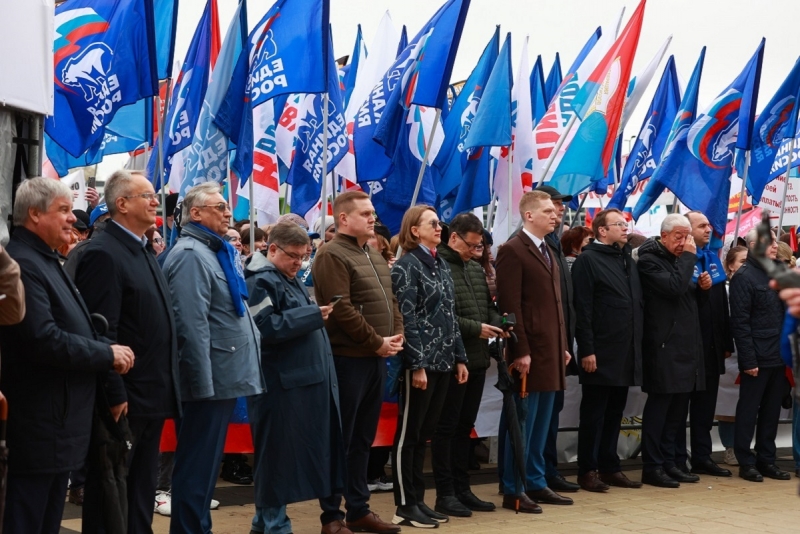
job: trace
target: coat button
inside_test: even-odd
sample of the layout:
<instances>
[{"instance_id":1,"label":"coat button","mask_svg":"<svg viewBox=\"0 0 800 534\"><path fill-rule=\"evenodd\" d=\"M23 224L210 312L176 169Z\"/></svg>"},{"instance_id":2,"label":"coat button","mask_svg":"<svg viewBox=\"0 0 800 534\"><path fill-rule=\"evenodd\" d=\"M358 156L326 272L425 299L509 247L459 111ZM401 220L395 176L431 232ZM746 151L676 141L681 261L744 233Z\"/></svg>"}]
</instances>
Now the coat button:
<instances>
[{"instance_id":1,"label":"coat button","mask_svg":"<svg viewBox=\"0 0 800 534\"><path fill-rule=\"evenodd\" d=\"M235 346L231 346L231 351L234 351L235 350Z\"/></svg>"}]
</instances>

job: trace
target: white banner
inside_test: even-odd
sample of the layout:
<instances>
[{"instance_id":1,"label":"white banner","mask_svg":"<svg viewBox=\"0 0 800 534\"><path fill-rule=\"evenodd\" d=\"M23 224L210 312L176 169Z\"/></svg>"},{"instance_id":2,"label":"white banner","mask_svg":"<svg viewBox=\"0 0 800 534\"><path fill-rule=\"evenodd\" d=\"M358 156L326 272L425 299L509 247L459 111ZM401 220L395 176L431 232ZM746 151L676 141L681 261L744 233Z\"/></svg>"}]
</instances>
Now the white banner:
<instances>
[{"instance_id":1,"label":"white banner","mask_svg":"<svg viewBox=\"0 0 800 534\"><path fill-rule=\"evenodd\" d=\"M772 225L777 226L783 202L784 192L786 185L786 175L784 174L766 185L758 206L769 211ZM795 226L800 225L800 204L798 201L798 191L800 191L800 178L789 178L788 189L786 196L786 207L783 218L782 224L785 226Z\"/></svg>"},{"instance_id":2,"label":"white banner","mask_svg":"<svg viewBox=\"0 0 800 534\"><path fill-rule=\"evenodd\" d=\"M87 211L88 205L86 198L86 192L87 188L84 171L83 169L79 169L74 172L62 178L61 181L69 187L73 194L73 209L78 209Z\"/></svg>"}]
</instances>

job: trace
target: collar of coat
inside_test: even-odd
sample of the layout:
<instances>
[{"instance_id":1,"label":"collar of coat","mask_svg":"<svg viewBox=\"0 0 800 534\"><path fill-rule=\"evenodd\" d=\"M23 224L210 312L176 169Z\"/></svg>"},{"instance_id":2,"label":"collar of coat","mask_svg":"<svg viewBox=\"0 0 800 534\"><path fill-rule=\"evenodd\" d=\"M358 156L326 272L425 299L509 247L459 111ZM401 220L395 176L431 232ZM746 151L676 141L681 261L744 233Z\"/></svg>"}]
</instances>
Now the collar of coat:
<instances>
[{"instance_id":1,"label":"collar of coat","mask_svg":"<svg viewBox=\"0 0 800 534\"><path fill-rule=\"evenodd\" d=\"M356 237L343 233L337 232L334 236L333 240L339 241L350 244L365 251L368 245L360 246L358 245L358 241Z\"/></svg>"},{"instance_id":2,"label":"collar of coat","mask_svg":"<svg viewBox=\"0 0 800 534\"><path fill-rule=\"evenodd\" d=\"M15 229L11 239L20 241L26 244L38 252L47 257L59 261L59 254L48 246L38 235L24 227L19 226Z\"/></svg>"},{"instance_id":3,"label":"collar of coat","mask_svg":"<svg viewBox=\"0 0 800 534\"><path fill-rule=\"evenodd\" d=\"M416 257L420 261L431 269L434 269L437 265L438 259L434 258L431 254L423 250L422 248L418 246L411 250L406 253Z\"/></svg>"},{"instance_id":4,"label":"collar of coat","mask_svg":"<svg viewBox=\"0 0 800 534\"><path fill-rule=\"evenodd\" d=\"M136 241L133 236L124 230L120 224L112 220L106 225L105 232L118 240L130 250L130 251L135 253L141 251L142 248L146 248L146 244L141 241Z\"/></svg>"},{"instance_id":5,"label":"collar of coat","mask_svg":"<svg viewBox=\"0 0 800 534\"><path fill-rule=\"evenodd\" d=\"M188 224L182 228L182 236L186 236L191 237L205 244L215 253L219 251L223 246L222 238L203 231L197 227L191 224Z\"/></svg>"}]
</instances>

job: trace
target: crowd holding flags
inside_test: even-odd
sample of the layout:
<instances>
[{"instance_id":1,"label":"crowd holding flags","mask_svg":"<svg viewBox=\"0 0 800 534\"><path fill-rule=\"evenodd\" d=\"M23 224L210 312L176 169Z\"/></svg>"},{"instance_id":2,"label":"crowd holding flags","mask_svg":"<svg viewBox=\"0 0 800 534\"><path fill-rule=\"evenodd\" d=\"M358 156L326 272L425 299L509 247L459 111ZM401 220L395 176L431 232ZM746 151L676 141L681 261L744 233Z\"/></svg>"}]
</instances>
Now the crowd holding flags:
<instances>
[{"instance_id":1,"label":"crowd holding flags","mask_svg":"<svg viewBox=\"0 0 800 534\"><path fill-rule=\"evenodd\" d=\"M277 0L248 35L247 4L242 0L222 41L215 0L208 0L161 117L156 101L158 80L169 79L175 48L175 29L179 8L178 0L69 0L56 8L54 52L55 113L46 121L46 149L52 175L64 176L71 168L99 163L105 155L144 150L149 156L148 171L158 190L162 179L183 196L190 187L208 181L230 184L229 199L248 198L263 224L290 210L313 220L337 191L361 187L370 192L379 217L395 232L403 212L413 203L434 204L445 221L464 211L488 206L489 221L502 236L516 228L515 201L524 191L546 182L568 195L616 187L609 206L624 208L633 190L650 180L632 215L638 219L667 187L685 206L706 212L719 235L725 231L731 174L737 170L756 204L768 183L800 164L800 60L754 123L764 42L735 81L698 117L695 112L704 52L682 99L674 59L670 57L627 161L622 163L622 131L666 54L669 38L639 76L631 76L647 2L641 0L622 30L622 15L603 31L598 27L564 75L558 53L546 76L541 55L528 71L526 45L515 77L511 75L510 34L499 52L499 27L458 95L447 100L453 64L470 4L469 0L446 0L410 41L396 28L387 12L369 49L359 27L352 53L335 66L329 24L330 0ZM155 136L161 122L162 144Z\"/></svg>"}]
</instances>

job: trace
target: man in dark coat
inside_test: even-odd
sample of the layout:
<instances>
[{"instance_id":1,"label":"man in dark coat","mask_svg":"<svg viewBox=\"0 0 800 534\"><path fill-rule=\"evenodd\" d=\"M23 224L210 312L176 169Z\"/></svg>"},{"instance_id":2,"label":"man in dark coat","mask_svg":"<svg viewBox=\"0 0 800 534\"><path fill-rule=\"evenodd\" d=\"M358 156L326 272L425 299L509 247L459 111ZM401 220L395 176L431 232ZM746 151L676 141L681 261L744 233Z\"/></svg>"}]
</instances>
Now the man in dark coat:
<instances>
[{"instance_id":1,"label":"man in dark coat","mask_svg":"<svg viewBox=\"0 0 800 534\"><path fill-rule=\"evenodd\" d=\"M707 217L697 210L685 214L692 225L692 235L695 241L698 259L693 276L697 289L697 302L703 346L703 358L702 363L705 373L705 388L691 392L689 419L691 438L691 473L728 477L732 475L731 471L718 466L711 458L712 446L711 432L715 415L720 376L725 373L725 358L730 356L733 350L733 340L730 329L730 316L726 284L727 278L723 264L717 253L708 248L712 229ZM687 460L686 433L679 431L676 442L676 465L685 465Z\"/></svg>"},{"instance_id":2,"label":"man in dark coat","mask_svg":"<svg viewBox=\"0 0 800 534\"><path fill-rule=\"evenodd\" d=\"M26 316L19 325L0 327L0 348L2 352L2 370L0 374L0 388L8 399L10 408L7 430L9 457L4 530L6 534L59 533L69 472L83 467L88 451L98 373L105 373L113 369L124 374L133 366L134 356L130 348L101 341L93 328L89 312L76 288L62 268L55 249L70 241L74 216L72 212L72 191L59 181L43 178L33 178L22 183L18 189L14 209L14 221L17 226L7 249L10 256L19 263L25 291Z\"/></svg>"},{"instance_id":3,"label":"man in dark coat","mask_svg":"<svg viewBox=\"0 0 800 534\"><path fill-rule=\"evenodd\" d=\"M573 283L569 267L562 249L560 238L566 206L572 199L572 195L564 195L552 186L546 185L540 185L535 189L547 193L553 202L557 216L556 229L544 238L548 246L556 252L553 258L558 264L559 268L562 299L561 303L565 322L567 338L567 349L573 357L567 366L566 371L566 376L578 374L578 363L573 353L573 349L576 327L576 312L574 308ZM560 413L564 406L565 391L556 391L550 425L548 432L544 455L546 470L546 479L548 487L555 491L568 492L577 492L580 486L566 480L557 469L558 459L557 438L559 427Z\"/></svg>"},{"instance_id":4,"label":"man in dark coat","mask_svg":"<svg viewBox=\"0 0 800 534\"><path fill-rule=\"evenodd\" d=\"M576 335L581 366L580 379L582 390L578 439L578 482L583 489L590 491L606 491L612 486L638 489L643 484L628 479L621 470L617 447L623 413L627 400L629 386L642 385L642 365L641 344L643 331L642 316L644 305L637 267L631 256L631 250L627 242L628 224L620 210L610 209L598 213L593 220L592 227L596 240L585 247L573 266L572 275L576 291L575 306L577 317Z\"/></svg>"},{"instance_id":5,"label":"man in dark coat","mask_svg":"<svg viewBox=\"0 0 800 534\"><path fill-rule=\"evenodd\" d=\"M730 283L731 326L736 345L740 376L740 391L736 411L734 450L740 466L739 476L749 481L762 482L764 476L779 480L790 480L790 474L776 467L776 438L782 400L790 391L780 347L785 308L777 293L769 288L770 278L750 252L746 263L739 268ZM775 260L777 253L777 241L773 233L771 246L766 251L767 258ZM751 251L757 239L757 229L752 229L745 238ZM751 451L750 445L755 433L755 454Z\"/></svg>"},{"instance_id":6,"label":"man in dark coat","mask_svg":"<svg viewBox=\"0 0 800 534\"><path fill-rule=\"evenodd\" d=\"M295 277L307 255L309 240L306 230L292 222L281 222L270 231L270 246L266 252L254 254L246 272L250 309L262 337L261 354L266 383L266 392L248 398L248 409L255 450L255 496L256 514L252 526L252 532L291 533L291 523L286 514L286 505L315 498L327 498L344 489L345 459L340 419L338 383L329 342L324 323L333 305L318 306L311 301L305 286ZM339 516L328 517L322 514L322 533L348 533Z\"/></svg>"},{"instance_id":7,"label":"man in dark coat","mask_svg":"<svg viewBox=\"0 0 800 534\"><path fill-rule=\"evenodd\" d=\"M153 505L160 440L165 419L179 416L177 340L168 285L152 253L147 250L145 233L154 223L159 201L151 183L144 175L121 170L111 175L105 186L105 198L111 217L104 232L93 238L81 256L76 271L76 285L81 292L90 311L105 316L109 325L106 337L131 347L137 356L137 365L123 378L115 374L109 375L105 389L114 419L126 414L133 437L132 447L128 455L127 497L128 511L128 532L150 532L154 510ZM97 519L102 514L101 501L90 493L99 491L99 473L90 471L87 476L83 514L83 532L91 532L98 528Z\"/></svg>"},{"instance_id":8,"label":"man in dark coat","mask_svg":"<svg viewBox=\"0 0 800 534\"><path fill-rule=\"evenodd\" d=\"M565 389L565 368L571 358L567 349L566 328L563 314L559 267L554 259L555 251L546 244L545 236L554 230L557 218L556 210L548 193L534 190L523 195L519 208L523 221L523 229L499 248L497 264L498 303L500 313L515 314L517 325L514 330L518 340L509 342L507 357L510 369L524 379L522 393L528 393L525 398L515 393L517 402L527 408L527 418L523 424L526 455L526 480L522 481L524 493L519 493L511 441L506 439L503 481L504 491L503 508L515 509L519 500L519 512L542 513L537 503L572 505L572 499L561 496L548 487L545 477L544 449L556 392Z\"/></svg>"},{"instance_id":9,"label":"man in dark coat","mask_svg":"<svg viewBox=\"0 0 800 534\"><path fill-rule=\"evenodd\" d=\"M700 327L696 299L696 285L692 280L697 257L689 221L684 215L670 214L661 224L661 237L647 240L638 250L639 257L638 266L645 302L643 349L643 390L648 396L643 413L642 448L643 469L642 482L660 487L677 488L680 482L697 482L700 478L689 473L686 465L676 465L675 450L676 434L685 431L686 416L691 391L703 389L705 384Z\"/></svg>"}]
</instances>

